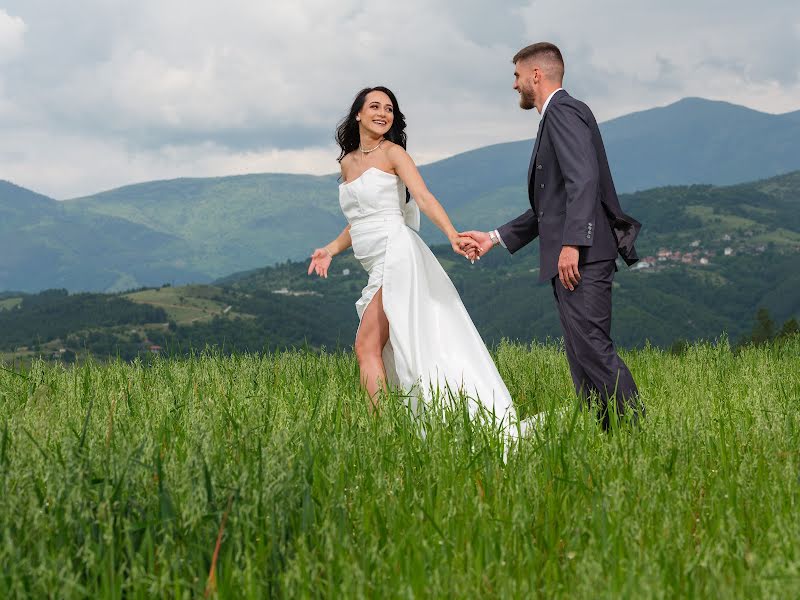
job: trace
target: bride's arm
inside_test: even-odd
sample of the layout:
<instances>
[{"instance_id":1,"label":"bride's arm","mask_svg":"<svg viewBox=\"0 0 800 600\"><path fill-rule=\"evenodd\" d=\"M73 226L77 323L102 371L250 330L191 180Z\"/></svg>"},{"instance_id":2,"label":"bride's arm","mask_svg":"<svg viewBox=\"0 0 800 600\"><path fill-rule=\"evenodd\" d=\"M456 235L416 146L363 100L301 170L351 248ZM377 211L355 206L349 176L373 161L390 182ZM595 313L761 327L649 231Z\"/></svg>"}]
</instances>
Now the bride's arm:
<instances>
[{"instance_id":1,"label":"bride's arm","mask_svg":"<svg viewBox=\"0 0 800 600\"><path fill-rule=\"evenodd\" d=\"M396 173L403 181L422 212L446 235L454 251L463 256L468 257L467 253L461 249L461 244L464 240L458 234L444 209L427 187L414 162L405 150L400 145L392 145L388 150L387 155Z\"/></svg>"},{"instance_id":2,"label":"bride's arm","mask_svg":"<svg viewBox=\"0 0 800 600\"><path fill-rule=\"evenodd\" d=\"M311 261L308 270L308 275L315 271L319 276L327 278L327 274L333 257L351 246L352 242L350 234L350 225L348 224L336 238L321 248L315 249L311 256ZM341 164L341 173L343 179L345 177L343 161ZM350 160L346 156L343 160Z\"/></svg>"},{"instance_id":3,"label":"bride's arm","mask_svg":"<svg viewBox=\"0 0 800 600\"><path fill-rule=\"evenodd\" d=\"M336 255L351 247L352 241L350 234L350 225L348 224L337 237L323 248L330 253L331 257Z\"/></svg>"},{"instance_id":4,"label":"bride's arm","mask_svg":"<svg viewBox=\"0 0 800 600\"><path fill-rule=\"evenodd\" d=\"M350 225L348 224L336 238L323 247L315 250L311 257L311 262L308 269L308 275L315 271L320 277L327 277L327 273L333 257L351 246L352 242L350 234Z\"/></svg>"}]
</instances>

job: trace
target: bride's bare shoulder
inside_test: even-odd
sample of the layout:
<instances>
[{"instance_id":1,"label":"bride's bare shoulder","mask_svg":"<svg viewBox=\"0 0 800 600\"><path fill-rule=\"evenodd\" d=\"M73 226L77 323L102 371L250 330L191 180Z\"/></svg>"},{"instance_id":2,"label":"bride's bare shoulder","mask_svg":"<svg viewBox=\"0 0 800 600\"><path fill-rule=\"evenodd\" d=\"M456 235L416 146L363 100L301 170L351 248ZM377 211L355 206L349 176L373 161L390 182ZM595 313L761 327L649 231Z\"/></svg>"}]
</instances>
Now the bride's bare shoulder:
<instances>
[{"instance_id":1,"label":"bride's bare shoulder","mask_svg":"<svg viewBox=\"0 0 800 600\"><path fill-rule=\"evenodd\" d=\"M413 160L406 150L401 146L390 141L386 150L386 154L393 168L396 169L410 163L414 164Z\"/></svg>"},{"instance_id":2,"label":"bride's bare shoulder","mask_svg":"<svg viewBox=\"0 0 800 600\"><path fill-rule=\"evenodd\" d=\"M392 152L390 153L401 152L405 152L405 150L399 145L385 138L382 142L383 147L387 153Z\"/></svg>"},{"instance_id":3,"label":"bride's bare shoulder","mask_svg":"<svg viewBox=\"0 0 800 600\"><path fill-rule=\"evenodd\" d=\"M401 146L393 142L386 140L386 152L388 157L393 161L399 158L409 159L410 157L406 150Z\"/></svg>"},{"instance_id":4,"label":"bride's bare shoulder","mask_svg":"<svg viewBox=\"0 0 800 600\"><path fill-rule=\"evenodd\" d=\"M351 151L351 152L345 155L341 160L340 164L347 167L347 166L351 166L355 159L356 151Z\"/></svg>"},{"instance_id":5,"label":"bride's bare shoulder","mask_svg":"<svg viewBox=\"0 0 800 600\"><path fill-rule=\"evenodd\" d=\"M343 157L340 162L341 172L342 176L344 177L348 171L352 168L355 157L355 152L350 152Z\"/></svg>"}]
</instances>

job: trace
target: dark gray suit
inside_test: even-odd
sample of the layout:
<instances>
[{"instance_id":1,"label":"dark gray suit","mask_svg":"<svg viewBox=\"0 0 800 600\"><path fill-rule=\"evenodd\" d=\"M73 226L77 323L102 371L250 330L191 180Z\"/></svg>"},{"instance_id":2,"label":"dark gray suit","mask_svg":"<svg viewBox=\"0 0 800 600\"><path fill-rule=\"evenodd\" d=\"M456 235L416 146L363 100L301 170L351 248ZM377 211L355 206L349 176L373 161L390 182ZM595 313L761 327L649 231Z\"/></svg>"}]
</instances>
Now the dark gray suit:
<instances>
[{"instance_id":1,"label":"dark gray suit","mask_svg":"<svg viewBox=\"0 0 800 600\"><path fill-rule=\"evenodd\" d=\"M626 405L638 405L638 391L628 368L617 354L610 336L612 284L617 253L630 265L639 260L633 245L641 225L621 211L598 125L589 107L562 90L553 95L540 122L528 173L528 192L531 209L497 229L503 243L512 254L539 236L540 242L540 281L551 280L560 316L568 361L577 393L585 399L593 392L599 400L604 426L608 424L607 410L608 400L613 396L621 414ZM558 280L558 259L564 245L578 246L581 281L571 293Z\"/></svg>"}]
</instances>

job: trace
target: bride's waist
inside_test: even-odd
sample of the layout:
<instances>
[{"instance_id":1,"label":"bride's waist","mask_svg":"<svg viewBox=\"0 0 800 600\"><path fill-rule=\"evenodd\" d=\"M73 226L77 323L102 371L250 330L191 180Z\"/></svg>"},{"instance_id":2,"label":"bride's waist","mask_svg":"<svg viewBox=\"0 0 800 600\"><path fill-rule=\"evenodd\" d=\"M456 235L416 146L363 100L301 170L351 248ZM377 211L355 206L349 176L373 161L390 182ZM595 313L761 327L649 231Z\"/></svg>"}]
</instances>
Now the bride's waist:
<instances>
[{"instance_id":1,"label":"bride's waist","mask_svg":"<svg viewBox=\"0 0 800 600\"><path fill-rule=\"evenodd\" d=\"M362 225L388 223L404 223L404 216L402 212L399 208L392 208L374 211L367 214L355 216L349 219L351 230Z\"/></svg>"}]
</instances>

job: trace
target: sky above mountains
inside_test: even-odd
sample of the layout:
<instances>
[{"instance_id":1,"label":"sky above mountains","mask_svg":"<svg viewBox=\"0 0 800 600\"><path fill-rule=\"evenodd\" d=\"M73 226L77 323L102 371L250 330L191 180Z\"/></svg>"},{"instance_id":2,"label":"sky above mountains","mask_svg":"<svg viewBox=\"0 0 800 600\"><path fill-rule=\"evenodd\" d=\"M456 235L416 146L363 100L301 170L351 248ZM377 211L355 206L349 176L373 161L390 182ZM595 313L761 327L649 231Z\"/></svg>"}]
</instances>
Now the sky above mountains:
<instances>
[{"instance_id":1,"label":"sky above mountains","mask_svg":"<svg viewBox=\"0 0 800 600\"><path fill-rule=\"evenodd\" d=\"M487 144L534 136L539 114L519 110L510 59L521 46L544 39L557 43L566 56L566 89L589 103L600 121L693 95L722 100L777 114L800 109L800 11L792 0L763 3L712 0L698 4L686 0L595 3L587 0L482 2L410 0L392 3L315 0L155 1L75 0L66 4L40 0L5 0L0 11L0 177L61 199L138 181L185 176L206 176L253 172L333 173L336 169L333 130L361 86L384 84L394 89L409 123L409 150L420 164Z\"/></svg>"}]
</instances>

